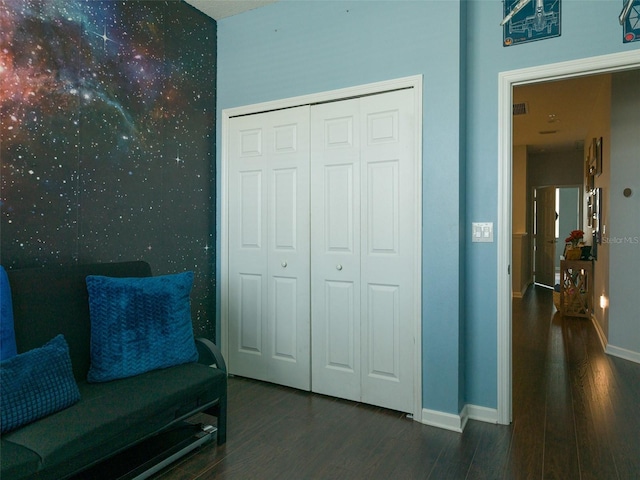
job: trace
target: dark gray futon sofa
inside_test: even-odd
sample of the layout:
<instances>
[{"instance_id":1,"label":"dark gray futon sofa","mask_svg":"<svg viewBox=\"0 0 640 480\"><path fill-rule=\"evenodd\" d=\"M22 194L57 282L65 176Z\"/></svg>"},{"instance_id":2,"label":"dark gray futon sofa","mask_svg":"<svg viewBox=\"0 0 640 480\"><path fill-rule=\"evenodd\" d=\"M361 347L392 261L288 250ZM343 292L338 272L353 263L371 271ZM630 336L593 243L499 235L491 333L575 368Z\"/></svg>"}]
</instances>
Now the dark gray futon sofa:
<instances>
[{"instance_id":1,"label":"dark gray futon sofa","mask_svg":"<svg viewBox=\"0 0 640 480\"><path fill-rule=\"evenodd\" d=\"M0 479L13 480L27 478L50 479L72 478L93 467L103 471L110 467L100 465L146 443L171 436L172 429L183 428L185 420L203 412L217 417L217 444L223 444L226 439L227 381L225 362L216 346L207 339L196 339L198 361L159 369L126 378L98 383L87 383L87 373L90 367L90 340L91 330L86 277L91 274L112 277L146 277L151 275L150 266L144 261L8 270L11 292L18 354L41 346L59 334L63 335L68 345L73 371L81 399L70 407L3 434L0 447ZM198 438L215 429L209 426Z\"/></svg>"}]
</instances>

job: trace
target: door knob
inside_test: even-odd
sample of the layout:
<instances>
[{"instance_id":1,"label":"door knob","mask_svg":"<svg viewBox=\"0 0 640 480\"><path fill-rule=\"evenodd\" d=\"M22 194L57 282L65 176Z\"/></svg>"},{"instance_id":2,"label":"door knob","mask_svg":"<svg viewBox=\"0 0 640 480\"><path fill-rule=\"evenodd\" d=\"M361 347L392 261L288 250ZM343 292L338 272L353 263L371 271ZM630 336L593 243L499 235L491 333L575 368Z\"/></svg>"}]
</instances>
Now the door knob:
<instances>
[{"instance_id":1,"label":"door knob","mask_svg":"<svg viewBox=\"0 0 640 480\"><path fill-rule=\"evenodd\" d=\"M286 261L282 261L281 264L282 267L285 268L287 267L287 263Z\"/></svg>"},{"instance_id":2,"label":"door knob","mask_svg":"<svg viewBox=\"0 0 640 480\"><path fill-rule=\"evenodd\" d=\"M343 265L340 264L336 265L336 269L339 271L341 271L343 267L341 266Z\"/></svg>"}]
</instances>

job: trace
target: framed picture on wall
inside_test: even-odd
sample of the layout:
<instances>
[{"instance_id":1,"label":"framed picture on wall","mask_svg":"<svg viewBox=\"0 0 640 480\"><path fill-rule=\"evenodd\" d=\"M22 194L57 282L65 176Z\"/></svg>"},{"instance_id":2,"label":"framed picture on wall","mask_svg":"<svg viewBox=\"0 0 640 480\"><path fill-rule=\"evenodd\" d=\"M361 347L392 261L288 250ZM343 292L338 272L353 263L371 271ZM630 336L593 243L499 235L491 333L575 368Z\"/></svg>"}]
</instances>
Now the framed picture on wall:
<instances>
[{"instance_id":1,"label":"framed picture on wall","mask_svg":"<svg viewBox=\"0 0 640 480\"><path fill-rule=\"evenodd\" d=\"M595 184L595 166L593 165L589 165L587 175L587 193L590 194L594 192Z\"/></svg>"},{"instance_id":2,"label":"framed picture on wall","mask_svg":"<svg viewBox=\"0 0 640 480\"><path fill-rule=\"evenodd\" d=\"M602 206L602 188L594 188L593 199L592 227L593 237L593 243L594 247L598 244L602 244L602 225L603 221L602 214L603 211Z\"/></svg>"},{"instance_id":3,"label":"framed picture on wall","mask_svg":"<svg viewBox=\"0 0 640 480\"><path fill-rule=\"evenodd\" d=\"M603 142L603 138L599 137L598 139L594 139L595 141L595 175L599 177L602 173L603 161L602 152Z\"/></svg>"},{"instance_id":4,"label":"framed picture on wall","mask_svg":"<svg viewBox=\"0 0 640 480\"><path fill-rule=\"evenodd\" d=\"M504 0L503 5L504 18L500 24L503 28L503 46L506 47L561 36L561 0L538 0L534 1L512 0Z\"/></svg>"},{"instance_id":5,"label":"framed picture on wall","mask_svg":"<svg viewBox=\"0 0 640 480\"><path fill-rule=\"evenodd\" d=\"M640 0L625 0L623 9L618 19L623 27L623 43L628 43L638 41L640 40Z\"/></svg>"}]
</instances>

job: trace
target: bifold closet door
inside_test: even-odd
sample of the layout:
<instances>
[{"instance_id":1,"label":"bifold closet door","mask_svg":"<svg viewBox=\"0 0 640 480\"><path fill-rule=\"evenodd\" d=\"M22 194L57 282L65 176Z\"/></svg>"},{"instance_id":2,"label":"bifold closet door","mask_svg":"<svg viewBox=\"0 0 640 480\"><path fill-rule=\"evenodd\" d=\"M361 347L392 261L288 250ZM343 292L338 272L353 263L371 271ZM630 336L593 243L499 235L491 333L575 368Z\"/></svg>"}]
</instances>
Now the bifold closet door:
<instances>
[{"instance_id":1,"label":"bifold closet door","mask_svg":"<svg viewBox=\"0 0 640 480\"><path fill-rule=\"evenodd\" d=\"M234 118L229 121L228 183L229 242L229 373L254 378L306 390L310 389L310 346L309 181L309 106Z\"/></svg>"},{"instance_id":2,"label":"bifold closet door","mask_svg":"<svg viewBox=\"0 0 640 480\"><path fill-rule=\"evenodd\" d=\"M312 336L312 391L355 401L361 401L361 295L360 224L361 171L359 98L334 103L314 106L311 111L311 175L313 179L311 193Z\"/></svg>"},{"instance_id":3,"label":"bifold closet door","mask_svg":"<svg viewBox=\"0 0 640 480\"><path fill-rule=\"evenodd\" d=\"M414 325L417 288L415 255L418 224L416 220L416 189L414 91L408 89L345 101L313 106L311 112L311 221L312 391L381 406L405 412L414 412L414 365L415 339Z\"/></svg>"}]
</instances>

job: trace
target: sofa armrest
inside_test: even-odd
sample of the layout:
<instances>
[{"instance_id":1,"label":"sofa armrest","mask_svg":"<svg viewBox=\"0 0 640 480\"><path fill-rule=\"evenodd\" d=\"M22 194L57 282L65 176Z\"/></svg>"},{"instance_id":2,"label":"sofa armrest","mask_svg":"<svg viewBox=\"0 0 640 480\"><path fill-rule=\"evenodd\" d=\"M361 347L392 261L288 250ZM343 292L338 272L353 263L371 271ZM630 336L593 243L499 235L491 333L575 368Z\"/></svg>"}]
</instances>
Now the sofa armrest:
<instances>
[{"instance_id":1,"label":"sofa armrest","mask_svg":"<svg viewBox=\"0 0 640 480\"><path fill-rule=\"evenodd\" d=\"M226 374L227 370L226 364L219 348L212 342L208 339L203 337L199 337L195 339L199 358L198 362L207 365L214 365Z\"/></svg>"}]
</instances>

